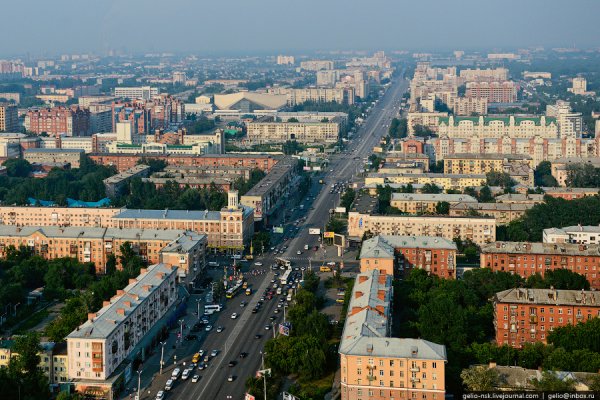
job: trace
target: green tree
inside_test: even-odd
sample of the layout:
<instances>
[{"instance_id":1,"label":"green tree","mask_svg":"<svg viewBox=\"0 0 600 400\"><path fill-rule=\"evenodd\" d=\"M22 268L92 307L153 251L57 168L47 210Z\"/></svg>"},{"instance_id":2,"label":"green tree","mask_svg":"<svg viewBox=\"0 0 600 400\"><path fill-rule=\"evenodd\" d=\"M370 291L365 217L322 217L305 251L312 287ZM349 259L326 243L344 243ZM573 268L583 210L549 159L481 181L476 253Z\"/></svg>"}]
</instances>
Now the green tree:
<instances>
[{"instance_id":1,"label":"green tree","mask_svg":"<svg viewBox=\"0 0 600 400\"><path fill-rule=\"evenodd\" d=\"M537 167L534 172L534 182L536 186L550 187L554 187L558 186L556 179L552 176L551 169L551 163L548 161L542 161Z\"/></svg>"},{"instance_id":2,"label":"green tree","mask_svg":"<svg viewBox=\"0 0 600 400\"><path fill-rule=\"evenodd\" d=\"M480 202L493 202L495 201L490 188L487 184L480 189L478 198Z\"/></svg>"},{"instance_id":3,"label":"green tree","mask_svg":"<svg viewBox=\"0 0 600 400\"><path fill-rule=\"evenodd\" d=\"M448 202L444 201L437 203L435 208L436 210L436 214L443 215L448 215L450 211L450 205Z\"/></svg>"},{"instance_id":4,"label":"green tree","mask_svg":"<svg viewBox=\"0 0 600 400\"><path fill-rule=\"evenodd\" d=\"M427 183L425 184L424 184L421 190L422 193L433 194L438 194L443 192L443 189L435 184Z\"/></svg>"},{"instance_id":5,"label":"green tree","mask_svg":"<svg viewBox=\"0 0 600 400\"><path fill-rule=\"evenodd\" d=\"M13 159L9 159L5 161L2 165L6 167L6 172L9 177L22 177L20 178L28 177L32 170L31 164L26 160L18 158Z\"/></svg>"},{"instance_id":6,"label":"green tree","mask_svg":"<svg viewBox=\"0 0 600 400\"><path fill-rule=\"evenodd\" d=\"M328 223L326 229L327 227L327 231L332 231L338 234L343 234L345 231L347 226L347 222L341 219L335 218L331 218Z\"/></svg>"},{"instance_id":7,"label":"green tree","mask_svg":"<svg viewBox=\"0 0 600 400\"><path fill-rule=\"evenodd\" d=\"M349 210L356 196L356 192L351 188L347 188L343 195L342 196L340 202L340 206L346 208L346 210Z\"/></svg>"},{"instance_id":8,"label":"green tree","mask_svg":"<svg viewBox=\"0 0 600 400\"><path fill-rule=\"evenodd\" d=\"M499 376L498 371L494 368L489 368L483 365L479 365L477 366L473 366L463 370L460 375L464 386L471 391L489 391L493 390L497 387L499 380Z\"/></svg>"},{"instance_id":9,"label":"green tree","mask_svg":"<svg viewBox=\"0 0 600 400\"><path fill-rule=\"evenodd\" d=\"M531 383L536 390L541 391L558 391L567 392L575 390L575 383L572 379L568 378L560 379L555 373L547 371L543 371L541 379L532 379Z\"/></svg>"},{"instance_id":10,"label":"green tree","mask_svg":"<svg viewBox=\"0 0 600 400\"><path fill-rule=\"evenodd\" d=\"M499 186L503 188L509 188L513 187L516 183L511 177L508 173L504 172L491 171L486 174L486 181L487 185L492 186Z\"/></svg>"}]
</instances>

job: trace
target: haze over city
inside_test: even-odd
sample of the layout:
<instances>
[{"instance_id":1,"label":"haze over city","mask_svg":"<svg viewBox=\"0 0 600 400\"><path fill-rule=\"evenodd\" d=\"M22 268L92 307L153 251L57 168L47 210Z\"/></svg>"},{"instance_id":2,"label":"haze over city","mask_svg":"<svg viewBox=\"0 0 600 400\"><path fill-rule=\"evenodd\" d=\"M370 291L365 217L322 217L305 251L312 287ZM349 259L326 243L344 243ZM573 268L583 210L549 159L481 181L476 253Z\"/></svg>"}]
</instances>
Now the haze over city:
<instances>
[{"instance_id":1,"label":"haze over city","mask_svg":"<svg viewBox=\"0 0 600 400\"><path fill-rule=\"evenodd\" d=\"M600 30L597 18L600 13L600 3L593 0L558 1L523 0L463 0L452 2L437 0L417 1L395 0L302 0L237 0L215 1L193 0L113 0L91 1L58 0L50 1L33 0L3 3L1 33L6 38L0 47L0 54L8 55L31 54L47 55L71 51L105 51L112 49L135 53L150 51L225 53L241 53L285 51L291 52L336 49L418 49L422 50L504 48L535 46L570 47L597 47Z\"/></svg>"}]
</instances>

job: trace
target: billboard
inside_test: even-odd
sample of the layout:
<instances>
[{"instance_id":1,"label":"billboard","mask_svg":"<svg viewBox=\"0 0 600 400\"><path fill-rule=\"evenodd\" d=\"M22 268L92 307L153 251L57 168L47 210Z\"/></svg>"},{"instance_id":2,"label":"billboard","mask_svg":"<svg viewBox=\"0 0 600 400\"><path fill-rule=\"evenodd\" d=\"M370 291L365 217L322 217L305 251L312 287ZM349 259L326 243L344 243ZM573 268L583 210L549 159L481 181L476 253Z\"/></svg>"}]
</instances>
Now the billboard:
<instances>
[{"instance_id":1,"label":"billboard","mask_svg":"<svg viewBox=\"0 0 600 400\"><path fill-rule=\"evenodd\" d=\"M344 235L336 234L335 233L333 244L336 246L344 247L345 243L345 239Z\"/></svg>"},{"instance_id":2,"label":"billboard","mask_svg":"<svg viewBox=\"0 0 600 400\"><path fill-rule=\"evenodd\" d=\"M290 334L291 323L285 323L283 324L279 324L279 328L278 330L281 335L289 336Z\"/></svg>"},{"instance_id":3,"label":"billboard","mask_svg":"<svg viewBox=\"0 0 600 400\"><path fill-rule=\"evenodd\" d=\"M335 233L333 232L324 232L324 238L334 238Z\"/></svg>"},{"instance_id":4,"label":"billboard","mask_svg":"<svg viewBox=\"0 0 600 400\"><path fill-rule=\"evenodd\" d=\"M320 228L309 228L309 234L312 235L320 235Z\"/></svg>"},{"instance_id":5,"label":"billboard","mask_svg":"<svg viewBox=\"0 0 600 400\"><path fill-rule=\"evenodd\" d=\"M248 393L245 393L245 395L244 400L255 400L255 396L252 395Z\"/></svg>"},{"instance_id":6,"label":"billboard","mask_svg":"<svg viewBox=\"0 0 600 400\"><path fill-rule=\"evenodd\" d=\"M283 226L278 226L280 227L274 226L273 229L273 233L283 234L284 232L284 230Z\"/></svg>"},{"instance_id":7,"label":"billboard","mask_svg":"<svg viewBox=\"0 0 600 400\"><path fill-rule=\"evenodd\" d=\"M344 207L336 207L335 210L336 213L346 213L346 208Z\"/></svg>"}]
</instances>

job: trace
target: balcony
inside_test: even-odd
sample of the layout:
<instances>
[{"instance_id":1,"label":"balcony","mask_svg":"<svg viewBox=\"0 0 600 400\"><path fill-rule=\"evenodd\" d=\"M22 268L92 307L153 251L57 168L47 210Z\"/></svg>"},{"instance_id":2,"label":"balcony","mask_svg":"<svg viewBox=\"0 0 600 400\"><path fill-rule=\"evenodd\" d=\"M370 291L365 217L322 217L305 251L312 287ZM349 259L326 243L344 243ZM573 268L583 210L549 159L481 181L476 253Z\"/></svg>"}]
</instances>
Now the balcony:
<instances>
[{"instance_id":1,"label":"balcony","mask_svg":"<svg viewBox=\"0 0 600 400\"><path fill-rule=\"evenodd\" d=\"M420 381L420 379L415 377L411 378L410 377L410 381L414 383L419 383Z\"/></svg>"},{"instance_id":2,"label":"balcony","mask_svg":"<svg viewBox=\"0 0 600 400\"><path fill-rule=\"evenodd\" d=\"M535 324L539 323L538 322L538 318L537 315L530 315L530 323Z\"/></svg>"},{"instance_id":3,"label":"balcony","mask_svg":"<svg viewBox=\"0 0 600 400\"><path fill-rule=\"evenodd\" d=\"M414 366L410 368L410 371L413 372L420 372L420 368L415 366Z\"/></svg>"}]
</instances>

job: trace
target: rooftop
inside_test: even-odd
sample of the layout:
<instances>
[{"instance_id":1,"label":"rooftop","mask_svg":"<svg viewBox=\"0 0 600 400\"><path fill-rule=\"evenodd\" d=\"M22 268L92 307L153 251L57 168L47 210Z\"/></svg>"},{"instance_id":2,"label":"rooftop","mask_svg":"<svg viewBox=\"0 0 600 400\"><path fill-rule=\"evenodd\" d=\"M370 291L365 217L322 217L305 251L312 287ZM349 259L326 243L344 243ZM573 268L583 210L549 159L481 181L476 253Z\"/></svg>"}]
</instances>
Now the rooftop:
<instances>
[{"instance_id":1,"label":"rooftop","mask_svg":"<svg viewBox=\"0 0 600 400\"><path fill-rule=\"evenodd\" d=\"M142 304L146 298L150 296L162 283L172 275L176 273L176 267L171 267L164 264L156 264L149 267L144 271L131 283L124 288L124 294L112 298L109 304L105 306L97 312L95 318L88 320L67 336L67 339L103 339L108 337L113 331L117 330L120 326L136 308ZM121 308L126 313L120 313Z\"/></svg>"},{"instance_id":2,"label":"rooftop","mask_svg":"<svg viewBox=\"0 0 600 400\"><path fill-rule=\"evenodd\" d=\"M580 244L563 243L559 244L549 243L541 243L537 242L533 243L525 242L505 242L497 241L497 242L484 245L481 248L481 254L490 253L519 254L542 254L553 255L576 256L600 256L600 249L599 245L590 244L586 245Z\"/></svg>"},{"instance_id":3,"label":"rooftop","mask_svg":"<svg viewBox=\"0 0 600 400\"><path fill-rule=\"evenodd\" d=\"M295 169L298 164L297 160L290 156L286 156L279 160L271 169L263 179L262 179L247 192L242 196L262 196L274 188L278 184L280 180L285 178L289 174L291 170Z\"/></svg>"},{"instance_id":4,"label":"rooftop","mask_svg":"<svg viewBox=\"0 0 600 400\"><path fill-rule=\"evenodd\" d=\"M525 211L533 208L535 204L529 203L479 203L475 204L462 202L450 206L450 209L453 210L466 211L470 209L483 212L488 211Z\"/></svg>"},{"instance_id":5,"label":"rooftop","mask_svg":"<svg viewBox=\"0 0 600 400\"><path fill-rule=\"evenodd\" d=\"M189 220L220 220L221 213L217 211L210 211L206 210L204 211L182 210L155 210L133 209L125 209L114 216L115 219L158 219Z\"/></svg>"},{"instance_id":6,"label":"rooftop","mask_svg":"<svg viewBox=\"0 0 600 400\"><path fill-rule=\"evenodd\" d=\"M139 164L127 170L107 178L102 181L106 184L111 184L118 183L125 180L129 179L139 174L142 174L151 169L151 167L143 164Z\"/></svg>"},{"instance_id":7,"label":"rooftop","mask_svg":"<svg viewBox=\"0 0 600 400\"><path fill-rule=\"evenodd\" d=\"M379 235L370 239L363 241L360 256L360 258L395 258L394 249L405 248L441 249L453 250L457 250L456 244L452 241L441 237L429 236L414 236L392 235Z\"/></svg>"},{"instance_id":8,"label":"rooftop","mask_svg":"<svg viewBox=\"0 0 600 400\"><path fill-rule=\"evenodd\" d=\"M476 159L497 160L495 159L504 160L504 159L511 160L532 160L531 156L527 155L517 154L488 153L456 153L454 154L445 156L444 160L461 159Z\"/></svg>"},{"instance_id":9,"label":"rooftop","mask_svg":"<svg viewBox=\"0 0 600 400\"><path fill-rule=\"evenodd\" d=\"M514 288L496 293L494 297L494 302L505 303L528 304L578 306L584 305L590 307L600 307L600 293L594 291L572 290L537 289Z\"/></svg>"},{"instance_id":10,"label":"rooftop","mask_svg":"<svg viewBox=\"0 0 600 400\"><path fill-rule=\"evenodd\" d=\"M463 194L447 194L443 193L437 194L430 194L408 193L392 193L391 201L406 201L429 202L443 202L454 203L458 202L471 203L477 203L478 200L469 195Z\"/></svg>"},{"instance_id":11,"label":"rooftop","mask_svg":"<svg viewBox=\"0 0 600 400\"><path fill-rule=\"evenodd\" d=\"M49 148L27 148L29 149L25 149L24 153L26 154L31 153L71 153L76 154L74 153L79 153L83 154L85 151L82 149L69 149Z\"/></svg>"}]
</instances>

